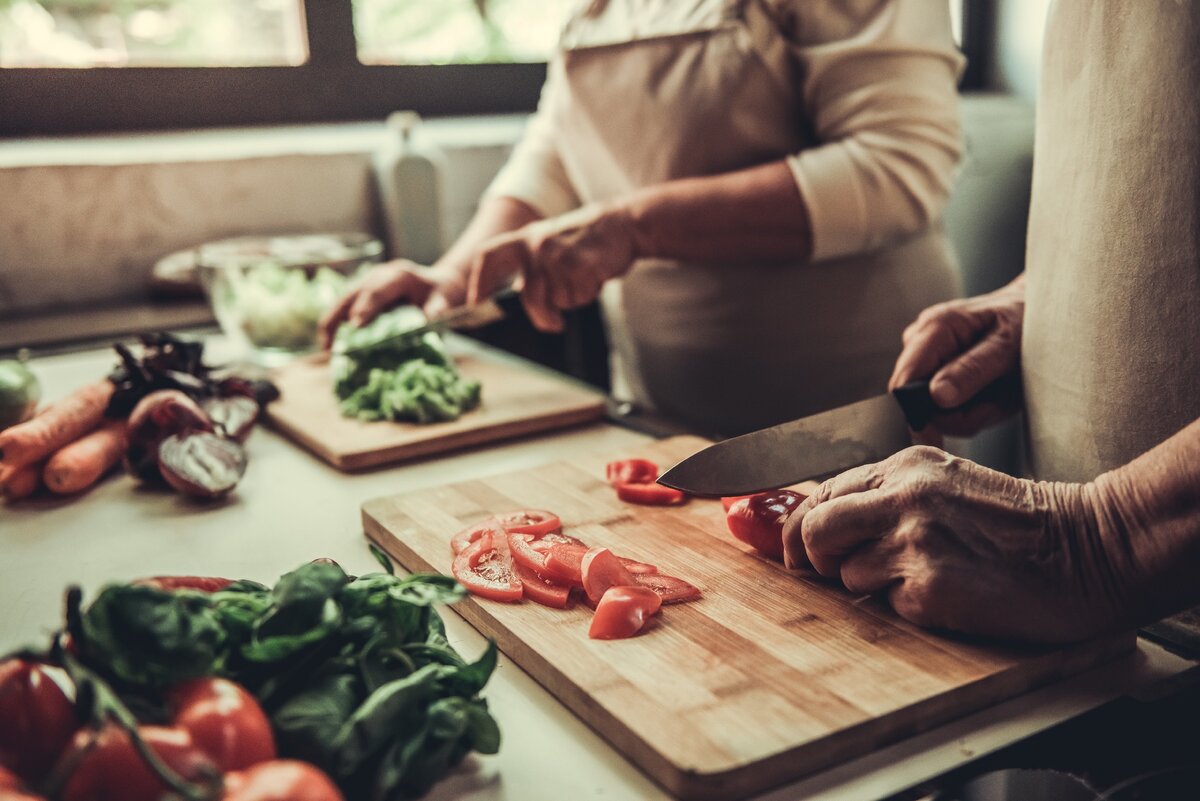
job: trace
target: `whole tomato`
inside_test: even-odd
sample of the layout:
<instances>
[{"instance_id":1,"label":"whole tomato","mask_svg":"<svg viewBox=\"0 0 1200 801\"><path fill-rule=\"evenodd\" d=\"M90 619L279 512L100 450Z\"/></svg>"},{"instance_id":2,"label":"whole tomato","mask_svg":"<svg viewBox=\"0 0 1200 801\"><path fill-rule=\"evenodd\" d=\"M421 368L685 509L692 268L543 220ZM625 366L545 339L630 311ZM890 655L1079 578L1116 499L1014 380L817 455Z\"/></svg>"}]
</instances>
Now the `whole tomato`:
<instances>
[{"instance_id":1,"label":"whole tomato","mask_svg":"<svg viewBox=\"0 0 1200 801\"><path fill-rule=\"evenodd\" d=\"M62 770L70 772L60 797L62 801L157 801L170 790L137 751L127 733L118 727L110 725L99 731L85 729L78 732L60 764ZM137 731L142 739L164 764L183 779L195 783L214 782L220 774L216 766L193 742L190 734L183 729L154 726L140 726Z\"/></svg>"},{"instance_id":2,"label":"whole tomato","mask_svg":"<svg viewBox=\"0 0 1200 801\"><path fill-rule=\"evenodd\" d=\"M79 726L73 702L68 694L71 683L64 671L59 668L19 659L9 659L0 664L0 766L10 769L19 777L29 781L37 781L45 775Z\"/></svg>"},{"instance_id":3,"label":"whole tomato","mask_svg":"<svg viewBox=\"0 0 1200 801\"><path fill-rule=\"evenodd\" d=\"M326 774L311 764L293 760L275 760L261 763L245 770L228 774L225 778L225 792L221 801L344 801L344 797Z\"/></svg>"},{"instance_id":4,"label":"whole tomato","mask_svg":"<svg viewBox=\"0 0 1200 801\"><path fill-rule=\"evenodd\" d=\"M787 490L775 490L740 498L730 505L727 512L727 524L734 537L750 545L760 552L775 559L783 559L782 529L787 518L803 501L806 495Z\"/></svg>"},{"instance_id":5,"label":"whole tomato","mask_svg":"<svg viewBox=\"0 0 1200 801\"><path fill-rule=\"evenodd\" d=\"M208 755L222 771L235 771L275 758L276 750L270 723L256 700L238 684L222 678L200 678L181 683L167 692L166 700L173 714L172 725L188 731L195 745Z\"/></svg>"}]
</instances>

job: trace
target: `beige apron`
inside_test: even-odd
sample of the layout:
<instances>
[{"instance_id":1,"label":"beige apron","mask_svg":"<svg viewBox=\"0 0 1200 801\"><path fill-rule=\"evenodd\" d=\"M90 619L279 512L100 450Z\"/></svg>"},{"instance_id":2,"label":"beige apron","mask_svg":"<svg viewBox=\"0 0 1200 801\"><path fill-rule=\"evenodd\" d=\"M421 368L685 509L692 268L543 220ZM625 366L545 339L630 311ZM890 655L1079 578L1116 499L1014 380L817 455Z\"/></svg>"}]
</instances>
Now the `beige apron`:
<instances>
[{"instance_id":1,"label":"beige apron","mask_svg":"<svg viewBox=\"0 0 1200 801\"><path fill-rule=\"evenodd\" d=\"M1049 15L1038 113L1027 266L1027 300L1023 361L1031 467L1040 479L1086 481L1148 450L1200 416L1200 3L1188 0L1057 0Z\"/></svg>"},{"instance_id":2,"label":"beige apron","mask_svg":"<svg viewBox=\"0 0 1200 801\"><path fill-rule=\"evenodd\" d=\"M900 347L900 333L922 308L955 295L960 287L953 257L941 230L930 230L885 250L813 264L639 262L623 280L608 282L601 297L612 343L614 391L704 432L736 433L780 422L882 392ZM791 47L760 0L612 0L595 4L599 13L579 13L568 23L563 39L563 76L571 101L554 108L560 158L580 201L585 203L621 197L634 189L683 177L718 174L776 160L813 145L803 120Z\"/></svg>"}]
</instances>

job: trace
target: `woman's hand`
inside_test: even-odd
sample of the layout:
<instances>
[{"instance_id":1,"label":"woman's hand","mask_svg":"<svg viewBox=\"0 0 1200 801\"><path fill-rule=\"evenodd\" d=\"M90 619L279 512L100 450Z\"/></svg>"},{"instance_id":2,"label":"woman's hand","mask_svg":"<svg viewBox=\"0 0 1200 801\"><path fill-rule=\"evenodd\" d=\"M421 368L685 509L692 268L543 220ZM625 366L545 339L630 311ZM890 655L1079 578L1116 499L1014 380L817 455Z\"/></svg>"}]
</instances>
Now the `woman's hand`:
<instances>
[{"instance_id":1,"label":"woman's hand","mask_svg":"<svg viewBox=\"0 0 1200 801\"><path fill-rule=\"evenodd\" d=\"M811 565L823 576L839 579L853 593L884 593L897 613L914 624L984 635L1043 641L1074 641L1130 624L1135 613L1129 599L1130 572L1121 542L1092 485L1040 483L1011 477L929 447L917 446L901 452L880 463L857 468L825 482L789 518L784 527L785 564L791 567Z\"/></svg>"},{"instance_id":2,"label":"woman's hand","mask_svg":"<svg viewBox=\"0 0 1200 801\"><path fill-rule=\"evenodd\" d=\"M969 409L935 417L930 430L919 433L918 438L927 444L940 444L942 433L964 436L973 434L1014 414L1021 406L1019 367L1025 300L1024 275L1006 286L989 294L941 303L924 310L903 333L904 346L889 382L889 390L919 379L929 379L931 396L938 407L952 409L976 399ZM985 399L977 397L988 389Z\"/></svg>"},{"instance_id":3,"label":"woman's hand","mask_svg":"<svg viewBox=\"0 0 1200 801\"><path fill-rule=\"evenodd\" d=\"M448 309L462 304L466 296L466 277L451 270L424 267L407 260L398 260L374 267L354 283L343 297L324 315L319 325L319 335L322 348L329 348L338 327L345 322L359 327L389 308L404 302L420 306L427 316L434 316Z\"/></svg>"},{"instance_id":4,"label":"woman's hand","mask_svg":"<svg viewBox=\"0 0 1200 801\"><path fill-rule=\"evenodd\" d=\"M467 301L474 304L485 298L514 276L526 311L532 323L541 331L560 332L563 327L562 311L583 306L598 298L603 283L627 272L639 255L632 216L621 206L587 206L560 216L535 222L484 243L472 263L468 285Z\"/></svg>"}]
</instances>

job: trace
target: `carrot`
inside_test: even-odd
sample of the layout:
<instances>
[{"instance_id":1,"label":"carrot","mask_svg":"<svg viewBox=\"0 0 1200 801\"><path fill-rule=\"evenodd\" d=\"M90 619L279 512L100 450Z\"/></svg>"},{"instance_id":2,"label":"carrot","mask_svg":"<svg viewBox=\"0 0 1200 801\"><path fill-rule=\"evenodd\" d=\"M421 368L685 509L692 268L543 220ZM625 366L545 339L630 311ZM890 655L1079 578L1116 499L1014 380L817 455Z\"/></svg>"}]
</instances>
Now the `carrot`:
<instances>
[{"instance_id":1,"label":"carrot","mask_svg":"<svg viewBox=\"0 0 1200 801\"><path fill-rule=\"evenodd\" d=\"M51 405L34 418L0 432L0 464L10 467L21 467L41 460L93 430L102 422L105 409L114 391L114 386L108 379L77 389L65 398Z\"/></svg>"},{"instance_id":2,"label":"carrot","mask_svg":"<svg viewBox=\"0 0 1200 801\"><path fill-rule=\"evenodd\" d=\"M42 473L42 480L51 491L57 494L74 494L89 487L121 460L127 446L127 423L122 420L109 420L101 424L99 428L60 449L47 461Z\"/></svg>"},{"instance_id":3,"label":"carrot","mask_svg":"<svg viewBox=\"0 0 1200 801\"><path fill-rule=\"evenodd\" d=\"M42 463L36 463L18 468L5 468L0 478L0 493L9 502L17 501L31 496L41 485L41 479Z\"/></svg>"}]
</instances>

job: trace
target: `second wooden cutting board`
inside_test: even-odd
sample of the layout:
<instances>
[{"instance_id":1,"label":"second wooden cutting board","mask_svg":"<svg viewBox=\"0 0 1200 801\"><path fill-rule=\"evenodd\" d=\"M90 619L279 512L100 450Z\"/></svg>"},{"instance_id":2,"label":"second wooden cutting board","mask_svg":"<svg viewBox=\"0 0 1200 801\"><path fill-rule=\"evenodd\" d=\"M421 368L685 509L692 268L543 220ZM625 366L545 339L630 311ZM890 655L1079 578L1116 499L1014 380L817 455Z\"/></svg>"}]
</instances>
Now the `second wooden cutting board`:
<instances>
[{"instance_id":1,"label":"second wooden cutting board","mask_svg":"<svg viewBox=\"0 0 1200 801\"><path fill-rule=\"evenodd\" d=\"M458 354L456 364L461 373L482 383L483 398L480 407L451 422L424 424L381 422L366 423L342 416L333 393L328 361L304 358L281 369L273 376L282 397L267 408L272 425L340 470L353 471L484 443L598 420L606 413L603 395L531 366L482 354Z\"/></svg>"},{"instance_id":2,"label":"second wooden cutting board","mask_svg":"<svg viewBox=\"0 0 1200 801\"><path fill-rule=\"evenodd\" d=\"M490 514L520 508L545 508L560 515L568 533L697 584L705 594L699 602L665 607L650 630L628 641L592 641L586 636L591 612L585 605L561 611L526 602L508 605L469 597L454 608L574 712L671 793L685 799L736 799L793 780L1108 659L1133 647L1132 635L1055 649L1004 648L942 637L907 624L877 602L854 597L806 573L792 573L754 554L727 535L721 504L697 499L680 508L635 507L621 502L603 479L606 457L582 455L534 469L371 501L362 508L366 533L409 570L450 572L450 535ZM665 466L707 444L693 437L659 441L641 453Z\"/></svg>"}]
</instances>

